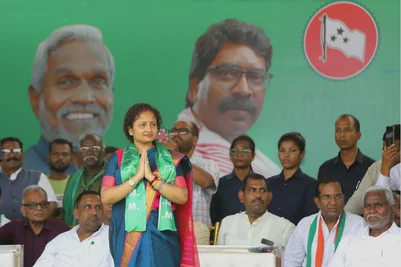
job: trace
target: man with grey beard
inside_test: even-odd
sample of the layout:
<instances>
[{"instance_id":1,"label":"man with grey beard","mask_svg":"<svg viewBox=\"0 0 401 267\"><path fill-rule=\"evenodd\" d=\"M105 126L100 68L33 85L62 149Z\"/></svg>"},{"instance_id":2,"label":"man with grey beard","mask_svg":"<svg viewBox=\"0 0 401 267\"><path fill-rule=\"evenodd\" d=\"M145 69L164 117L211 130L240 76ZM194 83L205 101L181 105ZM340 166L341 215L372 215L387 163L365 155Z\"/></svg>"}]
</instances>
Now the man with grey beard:
<instances>
[{"instance_id":1,"label":"man with grey beard","mask_svg":"<svg viewBox=\"0 0 401 267\"><path fill-rule=\"evenodd\" d=\"M64 219L67 224L74 227L78 222L74 217L74 204L77 196L84 191L89 190L99 192L106 165L106 161L104 159L104 152L105 144L101 136L97 134L85 134L80 140L80 147L79 149L81 158L84 164L84 166L71 176L66 187L63 202L63 206L65 214Z\"/></svg>"},{"instance_id":2,"label":"man with grey beard","mask_svg":"<svg viewBox=\"0 0 401 267\"><path fill-rule=\"evenodd\" d=\"M357 231L343 238L335 254L330 266L335 267L351 266L356 267L376 267L380 266L387 267L399 266L399 255L401 255L401 229L391 220L392 212L392 208L394 204L394 198L392 192L388 189L381 187L373 186L366 191L364 195L364 201L363 216L368 227L363 230Z\"/></svg>"},{"instance_id":3,"label":"man with grey beard","mask_svg":"<svg viewBox=\"0 0 401 267\"><path fill-rule=\"evenodd\" d=\"M48 175L50 171L47 160L49 143L55 139L64 139L72 143L74 150L73 157L76 167L73 163L67 170L67 175L72 173L83 164L79 160L79 138L82 134L91 132L103 135L107 130L111 123L113 108L113 85L115 70L113 57L103 42L103 36L99 29L88 25L69 25L56 30L38 46L33 65L32 80L28 90L30 103L34 114L41 124L41 136L37 144L29 148L25 153L24 168L38 170Z\"/></svg>"}]
</instances>

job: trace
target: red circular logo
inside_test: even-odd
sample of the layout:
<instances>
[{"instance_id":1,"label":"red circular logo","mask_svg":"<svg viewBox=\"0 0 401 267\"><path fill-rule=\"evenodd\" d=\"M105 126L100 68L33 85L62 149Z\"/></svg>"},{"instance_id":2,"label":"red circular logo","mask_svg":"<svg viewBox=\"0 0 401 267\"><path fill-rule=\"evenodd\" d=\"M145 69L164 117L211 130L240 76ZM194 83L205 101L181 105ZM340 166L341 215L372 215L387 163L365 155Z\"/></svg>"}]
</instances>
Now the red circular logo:
<instances>
[{"instance_id":1,"label":"red circular logo","mask_svg":"<svg viewBox=\"0 0 401 267\"><path fill-rule=\"evenodd\" d=\"M378 31L375 21L366 9L352 2L337 2L328 5L319 10L313 17L306 28L304 39L304 44L305 54L312 67L320 74L327 78L340 80L350 78L358 74L366 68L372 60L376 52L378 44Z\"/></svg>"}]
</instances>

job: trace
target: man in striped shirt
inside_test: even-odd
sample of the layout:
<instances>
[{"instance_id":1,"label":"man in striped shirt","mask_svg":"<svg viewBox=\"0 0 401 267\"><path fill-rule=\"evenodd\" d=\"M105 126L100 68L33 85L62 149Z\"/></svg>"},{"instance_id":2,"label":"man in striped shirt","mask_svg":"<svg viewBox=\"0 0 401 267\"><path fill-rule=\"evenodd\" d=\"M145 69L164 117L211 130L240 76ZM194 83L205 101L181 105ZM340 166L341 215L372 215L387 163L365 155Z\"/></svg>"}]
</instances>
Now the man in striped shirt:
<instances>
[{"instance_id":1,"label":"man in striped shirt","mask_svg":"<svg viewBox=\"0 0 401 267\"><path fill-rule=\"evenodd\" d=\"M211 226L210 210L210 206L212 198L212 195L216 193L220 176L218 166L216 162L193 155L197 142L199 134L196 124L186 121L176 121L174 124L170 132L170 136L164 140L159 141L164 144L165 147L171 150L177 151L188 156L192 165L193 183L193 215L194 221L198 221L208 226Z\"/></svg>"},{"instance_id":2,"label":"man in striped shirt","mask_svg":"<svg viewBox=\"0 0 401 267\"><path fill-rule=\"evenodd\" d=\"M228 19L213 25L196 41L190 72L190 82L186 100L186 108L179 116L179 120L194 121L200 130L200 134L194 155L213 160L219 164L221 175L230 174L233 168L229 155L229 148L232 141L238 136L245 134L252 126L258 118L264 102L266 88L272 76L268 71L271 65L272 49L269 39L261 28L235 19ZM257 150L253 164L254 171L268 177L278 174L281 169L261 152Z\"/></svg>"}]
</instances>

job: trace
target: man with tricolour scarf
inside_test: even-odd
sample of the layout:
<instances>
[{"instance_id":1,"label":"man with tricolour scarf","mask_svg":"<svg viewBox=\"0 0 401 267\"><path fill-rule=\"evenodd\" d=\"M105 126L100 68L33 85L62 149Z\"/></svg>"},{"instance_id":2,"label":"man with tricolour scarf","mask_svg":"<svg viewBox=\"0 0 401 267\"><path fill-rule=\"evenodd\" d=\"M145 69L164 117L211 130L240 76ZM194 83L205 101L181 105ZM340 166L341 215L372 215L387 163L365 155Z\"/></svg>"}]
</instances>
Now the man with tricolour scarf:
<instances>
[{"instance_id":1,"label":"man with tricolour scarf","mask_svg":"<svg viewBox=\"0 0 401 267\"><path fill-rule=\"evenodd\" d=\"M314 201L320 210L318 213L304 218L299 222L288 243L284 259L284 267L324 267L329 265L340 241L342 237L355 230L362 229L366 226L362 217L349 213L344 211L344 197L342 187L337 179L331 177L328 177L318 180Z\"/></svg>"},{"instance_id":2,"label":"man with tricolour scarf","mask_svg":"<svg viewBox=\"0 0 401 267\"><path fill-rule=\"evenodd\" d=\"M80 138L80 146L79 150L84 166L72 175L66 187L64 196L63 205L65 212L64 219L67 224L73 227L79 223L74 217L74 204L78 195L84 191L89 190L100 192L100 190L105 169L106 163L104 159L104 152L105 144L102 137L97 134L87 134Z\"/></svg>"}]
</instances>

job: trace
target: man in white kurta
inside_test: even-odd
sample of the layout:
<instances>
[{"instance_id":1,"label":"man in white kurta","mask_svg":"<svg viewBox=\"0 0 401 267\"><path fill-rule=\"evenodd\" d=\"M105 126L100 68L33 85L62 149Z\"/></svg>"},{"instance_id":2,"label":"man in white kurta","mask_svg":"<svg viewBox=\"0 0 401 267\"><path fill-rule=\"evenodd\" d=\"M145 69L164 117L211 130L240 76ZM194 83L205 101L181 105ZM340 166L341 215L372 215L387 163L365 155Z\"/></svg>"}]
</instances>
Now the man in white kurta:
<instances>
[{"instance_id":1,"label":"man in white kurta","mask_svg":"<svg viewBox=\"0 0 401 267\"><path fill-rule=\"evenodd\" d=\"M74 214L80 223L69 231L59 235L46 245L45 250L37 261L34 267L99 267L112 267L114 264L109 248L109 227L102 223L103 217L103 207L98 193L91 191L83 191L77 198Z\"/></svg>"},{"instance_id":2,"label":"man in white kurta","mask_svg":"<svg viewBox=\"0 0 401 267\"><path fill-rule=\"evenodd\" d=\"M274 242L274 246L286 246L291 235L296 226L286 219L275 215L266 211L263 215L251 223L250 223L248 215L244 212L229 216L223 219L219 232L217 245L238 246L262 246L261 241L263 238Z\"/></svg>"},{"instance_id":3,"label":"man in white kurta","mask_svg":"<svg viewBox=\"0 0 401 267\"><path fill-rule=\"evenodd\" d=\"M372 187L365 193L364 202L364 211L363 213L367 227L361 230L353 232L342 239L331 263L330 267L393 267L400 265L401 245L401 230L391 220L391 210L394 203L392 192L388 189L380 187Z\"/></svg>"},{"instance_id":4,"label":"man in white kurta","mask_svg":"<svg viewBox=\"0 0 401 267\"><path fill-rule=\"evenodd\" d=\"M282 218L270 213L266 210L273 194L268 191L268 181L261 175L253 173L244 178L239 196L241 202L243 202L246 211L233 215L225 217L222 221L218 236L217 245L238 246L262 246L261 240L266 239L272 241L274 246L286 246L290 237L296 226L286 219Z\"/></svg>"},{"instance_id":5,"label":"man in white kurta","mask_svg":"<svg viewBox=\"0 0 401 267\"><path fill-rule=\"evenodd\" d=\"M334 254L336 241L342 238L338 235L340 226L343 229L342 236L358 229L362 229L366 226L362 217L344 211L344 199L342 193L341 184L333 178L326 178L318 181L318 194L315 198L315 202L321 210L316 214L311 215L302 219L298 224L288 243L284 257L284 267L303 267L307 266L307 255L310 254L310 267L325 266L329 265ZM323 242L319 244L323 252L322 262L320 266L315 262L315 256L318 249L318 233L317 229L320 229L320 225L322 230ZM312 224L316 219L316 230L312 233ZM308 242L312 242L310 248ZM344 215L344 219L341 220Z\"/></svg>"}]
</instances>

